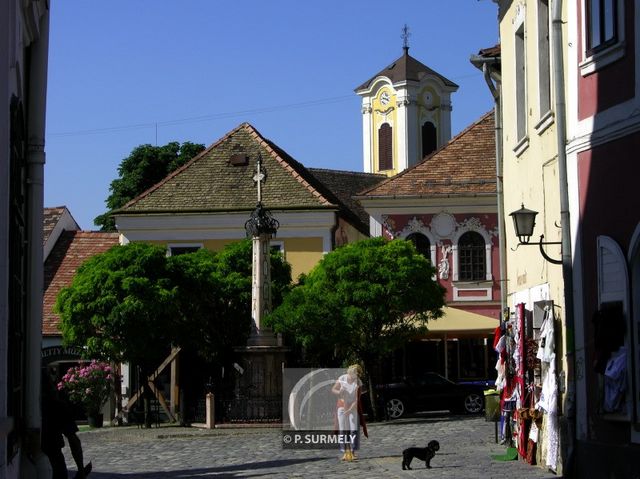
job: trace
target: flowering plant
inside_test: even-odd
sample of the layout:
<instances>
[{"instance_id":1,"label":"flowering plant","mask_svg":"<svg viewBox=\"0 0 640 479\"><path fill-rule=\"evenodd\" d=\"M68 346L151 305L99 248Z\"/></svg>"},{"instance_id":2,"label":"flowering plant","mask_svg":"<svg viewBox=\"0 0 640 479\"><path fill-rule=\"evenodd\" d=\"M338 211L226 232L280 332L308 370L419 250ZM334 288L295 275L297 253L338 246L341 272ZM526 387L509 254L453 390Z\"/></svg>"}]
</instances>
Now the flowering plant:
<instances>
[{"instance_id":1,"label":"flowering plant","mask_svg":"<svg viewBox=\"0 0 640 479\"><path fill-rule=\"evenodd\" d=\"M59 391L66 391L70 399L74 402L83 404L89 414L97 414L113 390L113 375L112 368L106 363L93 360L91 363L70 368L57 385Z\"/></svg>"}]
</instances>

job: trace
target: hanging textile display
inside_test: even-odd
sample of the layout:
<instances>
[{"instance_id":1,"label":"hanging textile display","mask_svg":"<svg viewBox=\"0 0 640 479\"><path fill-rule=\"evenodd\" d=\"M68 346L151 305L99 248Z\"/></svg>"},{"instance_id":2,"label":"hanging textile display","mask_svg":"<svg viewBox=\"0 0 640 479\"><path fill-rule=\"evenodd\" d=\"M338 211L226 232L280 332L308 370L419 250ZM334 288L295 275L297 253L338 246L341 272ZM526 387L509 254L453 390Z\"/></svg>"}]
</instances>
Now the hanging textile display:
<instances>
[{"instance_id":1,"label":"hanging textile display","mask_svg":"<svg viewBox=\"0 0 640 479\"><path fill-rule=\"evenodd\" d=\"M516 347L517 354L514 353L514 359L516 367L516 375L514 379L518 393L516 404L517 412L516 418L517 422L517 433L516 438L518 451L521 457L525 458L527 453L527 444L528 420L524 413L527 408L526 403L530 397L528 389L525 386L525 328L524 321L525 311L524 304L520 303L516 308L516 329L515 333Z\"/></svg>"},{"instance_id":2,"label":"hanging textile display","mask_svg":"<svg viewBox=\"0 0 640 479\"><path fill-rule=\"evenodd\" d=\"M540 464L556 472L559 452L558 394L555 345L556 341L555 319L552 305L537 306L537 311L544 314L536 320L539 327L534 328L533 311L526 311L524 303L519 303L515 309L515 313L496 330L494 337L494 350L499 354L495 367L497 372L496 389L500 391L501 423L501 443L515 448L520 458L530 464ZM617 391L620 387L620 383L614 383L615 369L612 365L611 391Z\"/></svg>"},{"instance_id":3,"label":"hanging textile display","mask_svg":"<svg viewBox=\"0 0 640 479\"><path fill-rule=\"evenodd\" d=\"M543 441L545 445L546 457L545 465L555 472L557 467L559 444L558 403L558 390L556 370L555 339L555 321L553 310L549 307L545 307L545 314L540 334L539 347L537 355L541 362L541 368L542 386L536 408L546 413L546 419L543 425Z\"/></svg>"}]
</instances>

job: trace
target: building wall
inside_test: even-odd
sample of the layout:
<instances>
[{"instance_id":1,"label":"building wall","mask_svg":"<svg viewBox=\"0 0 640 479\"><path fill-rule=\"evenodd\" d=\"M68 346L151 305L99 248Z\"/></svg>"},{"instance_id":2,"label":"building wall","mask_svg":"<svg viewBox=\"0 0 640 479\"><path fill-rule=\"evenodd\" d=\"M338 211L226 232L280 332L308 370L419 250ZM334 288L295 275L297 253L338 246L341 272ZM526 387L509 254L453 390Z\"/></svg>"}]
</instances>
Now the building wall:
<instances>
[{"instance_id":1,"label":"building wall","mask_svg":"<svg viewBox=\"0 0 640 479\"><path fill-rule=\"evenodd\" d=\"M122 236L122 243L142 241L170 246L203 246L217 252L228 244L246 237L244 225L248 217L247 213L238 212L225 214L181 215L146 215L118 216L117 227ZM319 260L339 243L336 239L337 233L348 242L365 237L332 210L320 211L286 211L273 212L274 217L280 222L280 227L272 243L282 247L286 259L292 266L292 276L294 280L302 273L308 273Z\"/></svg>"},{"instance_id":2,"label":"building wall","mask_svg":"<svg viewBox=\"0 0 640 479\"><path fill-rule=\"evenodd\" d=\"M602 386L599 382L600 375L595 373L592 366L595 361L597 352L594 325L591 320L598 309L600 294L598 277L598 258L597 241L599 236L605 235L613 239L625 254L630 249L632 237L640 219L637 213L629 215L611 213L624 204L627 212L640 212L640 197L634 193L640 169L629 163L630 158L628 152L640 149L640 132L619 139L578 154L578 164L580 199L580 228L578 233L581 242L583 287L583 322L585 342L585 364L589 365L585 370L587 381L587 391L602 391ZM617 427L608 424L604 414L600 410L599 397L595 394L589 394L586 398L588 415L593 428L592 434L601 438L604 431L608 440L615 442L630 442L629 420ZM629 374L629 387L637 389L639 385L633 385L632 374ZM636 171L636 175L629 175L630 169ZM635 404L630 404L630 408L635 408Z\"/></svg>"},{"instance_id":3,"label":"building wall","mask_svg":"<svg viewBox=\"0 0 640 479\"><path fill-rule=\"evenodd\" d=\"M552 16L554 1L550 0L545 14L545 4L538 0L501 0L499 10L502 70L503 171L504 185L505 243L507 303L513 315L518 304L524 303L526 317L532 317L538 301L553 301L556 321L556 360L559 406L558 410L560 425L566 420L567 397L566 393L567 349L566 313L562 266L545 261L537 244L543 234L545 242L561 242L560 182L557 148L558 136L555 107L554 80ZM522 206L538 212L530 246L520 246L509 214ZM546 245L544 250L552 259L561 260L560 245ZM562 51L566 57L568 24L565 20L563 27ZM563 437L560 442L560 458L555 466L562 472L562 452L567 447ZM567 19L567 4L563 2L562 20ZM545 38L549 38L549 49L545 50ZM544 96L548 84L548 96ZM565 78L567 67L564 63ZM549 109L545 112L545 102Z\"/></svg>"},{"instance_id":4,"label":"building wall","mask_svg":"<svg viewBox=\"0 0 640 479\"><path fill-rule=\"evenodd\" d=\"M429 238L431 245L430 261L435 267L439 281L446 289L446 302L452 306L467 309L465 305L490 302L500 302L500 273L497 230L497 214L493 213L474 214L470 213L460 213L452 214L441 212L436 214L395 214L386 216L383 232L385 236L393 238L405 238L413 233L420 233ZM457 240L465 231L477 231L485 238L487 250L487 277L482 281L471 282L459 281L455 276L457 269ZM487 308L491 317L499 318L499 304ZM448 263L447 274L443 275L441 269L443 262ZM448 225L447 220L452 221Z\"/></svg>"},{"instance_id":5,"label":"building wall","mask_svg":"<svg viewBox=\"0 0 640 479\"><path fill-rule=\"evenodd\" d=\"M372 101L372 105L371 122L369 127L371 130L371 169L365 171L376 173L384 173L391 177L400 170L399 157L400 153L399 148L399 136L401 126L399 122L397 96L395 89L386 82L380 81L380 86ZM389 170L379 170L379 130L383 123L388 123L392 129L392 140L393 168ZM389 100L387 104L381 104L381 97L384 92L388 96Z\"/></svg>"},{"instance_id":6,"label":"building wall","mask_svg":"<svg viewBox=\"0 0 640 479\"><path fill-rule=\"evenodd\" d=\"M585 39L587 18L584 0L575 0L571 3L575 18L575 37L577 46L570 57L572 92L569 110L573 123L568 150L577 180L573 197L578 212L575 230L576 260L574 279L576 288L576 360L584 373L577 377L577 473L611 478L640 476L640 464L637 460L640 449L640 314L637 310L640 299L640 258L638 251L640 232L640 201L635 193L640 172L637 161L637 152L640 147L640 102L637 93L640 89L640 67L636 55L640 48L640 33L638 29L638 4L632 0L616 0L618 37L616 42L594 54L587 51ZM627 379L628 389L624 408L616 412L605 412L602 407L603 375L595 371L594 362L598 354L600 334L596 333L593 320L598 309L611 300L623 304L622 317L626 331L623 344L627 347ZM605 460L591 460L596 454L601 455ZM610 249L602 247L606 240Z\"/></svg>"},{"instance_id":7,"label":"building wall","mask_svg":"<svg viewBox=\"0 0 640 479\"><path fill-rule=\"evenodd\" d=\"M597 65L610 61L607 57L618 56L618 52L603 56L594 55L595 59L591 62L585 46L586 27L584 28L585 15L583 14L582 1L578 2L576 23L579 29L577 34L578 70L577 80L580 93L580 100L577 105L578 109L578 119L583 120L622 102L633 99L636 93L635 86L635 65L637 61L634 37L635 9L634 2L630 0L615 1L619 12L624 10L624 16L619 25L619 41L624 44L624 54L618 59L600 67Z\"/></svg>"},{"instance_id":8,"label":"building wall","mask_svg":"<svg viewBox=\"0 0 640 479\"><path fill-rule=\"evenodd\" d=\"M303 273L308 273L320 260L323 256L323 238L318 237L304 238L280 238L276 236L271 242L272 245L280 246L284 254L286 261L290 263L292 267L292 279L295 281L298 276ZM187 241L174 240L176 241L152 240L145 241L151 244L155 244L168 247L173 246L194 246L203 247L213 251L219 251L229 244L239 240L240 239L209 239L203 240L191 239Z\"/></svg>"},{"instance_id":9,"label":"building wall","mask_svg":"<svg viewBox=\"0 0 640 479\"><path fill-rule=\"evenodd\" d=\"M19 251L26 256L31 244L10 245L10 177L11 145L10 132L44 122L44 104L39 111L39 102L46 90L46 60L41 63L34 59L46 54L48 46L48 3L43 1L26 2L17 0L0 0L0 104L0 477L12 479L20 476L21 461L20 454L28 434L37 434L40 424L39 413L39 368L35 366L38 382L29 381L29 371L15 367L9 370L9 349L15 348L21 358L30 364L40 345L35 343L39 333L31 328L41 320L41 316L31 317L32 310L10 311L9 289L16 282L9 276L17 271L10 271L10 250ZM21 103L25 116L23 125L11 124L10 115L12 98ZM16 330L30 335L28 341L14 341L9 345L9 321L15 325ZM33 290L30 283L25 285L27 301L32 305L39 300L37 296L41 291ZM26 237L39 237L39 248L42 244L42 231L31 231L32 225L26 224ZM32 264L28 276L35 277L42 273L42 259L37 265ZM23 465L23 475L42 463L36 454L36 461ZM29 215L42 217L42 205L33 204ZM9 412L9 383L20 393L13 395L14 402ZM41 131L30 131L28 141L40 140ZM26 183L26 174L22 186L25 190L37 188ZM39 153L43 145L33 145ZM42 83L42 90L35 86Z\"/></svg>"},{"instance_id":10,"label":"building wall","mask_svg":"<svg viewBox=\"0 0 640 479\"><path fill-rule=\"evenodd\" d=\"M540 110L540 88L538 62L538 16L537 1L501 2L500 29L502 58L503 124L503 136L504 210L507 215L523 206L539 212L531 242L535 243L543 233L546 241L561 241L560 216L560 205L556 137L556 127L553 117ZM515 306L519 293L528 291L547 284L550 297L563 311L563 284L561 267L545 261L539 252L537 246L519 246L511 220L506 218L506 238L507 288L510 306ZM525 83L522 89L525 98L519 97L524 104L526 125L525 136L520 138L517 131L518 97L516 93L519 88L516 71L516 35L520 28L524 28ZM560 246L546 246L546 251L553 258L560 259ZM553 96L551 103L553 109Z\"/></svg>"}]
</instances>

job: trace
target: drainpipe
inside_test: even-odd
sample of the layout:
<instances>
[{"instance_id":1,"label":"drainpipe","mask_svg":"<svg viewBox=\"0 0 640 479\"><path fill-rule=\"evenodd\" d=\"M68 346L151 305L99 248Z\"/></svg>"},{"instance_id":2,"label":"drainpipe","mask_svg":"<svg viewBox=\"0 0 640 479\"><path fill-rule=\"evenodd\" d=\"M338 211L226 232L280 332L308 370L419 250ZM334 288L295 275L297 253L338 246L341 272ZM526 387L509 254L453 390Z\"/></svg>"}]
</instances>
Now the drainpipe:
<instances>
[{"instance_id":1,"label":"drainpipe","mask_svg":"<svg viewBox=\"0 0 640 479\"><path fill-rule=\"evenodd\" d=\"M504 212L503 191L503 155L502 132L501 91L501 77L500 73L490 68L494 66L500 67L501 61L500 57L484 57L475 55L470 60L473 65L482 70L485 81L494 99L495 145L496 143L496 182L498 233L498 244L500 279L500 287L501 321L507 308L507 290L506 253Z\"/></svg>"},{"instance_id":2,"label":"drainpipe","mask_svg":"<svg viewBox=\"0 0 640 479\"><path fill-rule=\"evenodd\" d=\"M484 78L494 99L495 105L494 110L495 132L496 156L496 181L497 203L499 254L500 280L500 292L501 314L502 316L507 308L507 288L506 255L504 211L503 192L503 156L502 133L501 94L501 79L497 74L492 77L488 62L485 61L482 66ZM493 63L499 63L499 59L489 59Z\"/></svg>"},{"instance_id":3,"label":"drainpipe","mask_svg":"<svg viewBox=\"0 0 640 479\"><path fill-rule=\"evenodd\" d=\"M566 109L563 52L564 43L562 29L563 25L562 16L562 0L554 0L552 12L552 51L554 82L555 106L555 120L556 126L561 220L562 268L564 288L565 326L565 343L567 362L566 384L567 388L563 406L565 432L563 444L563 477L572 478L574 473L575 439L575 388L574 373L575 369L574 340L574 326L575 328L573 297L573 276L569 200L566 149Z\"/></svg>"},{"instance_id":4,"label":"drainpipe","mask_svg":"<svg viewBox=\"0 0 640 479\"><path fill-rule=\"evenodd\" d=\"M43 213L45 120L49 33L49 13L47 4L47 10L41 17L37 39L30 46L29 70L27 75L28 85L28 105L27 130L28 140L27 163L28 259L28 285L25 369L25 421L27 441L23 465L22 477L33 477L35 467L35 477L43 477L41 469L46 458L40 451L41 412L40 405L41 384L42 314L43 288Z\"/></svg>"}]
</instances>

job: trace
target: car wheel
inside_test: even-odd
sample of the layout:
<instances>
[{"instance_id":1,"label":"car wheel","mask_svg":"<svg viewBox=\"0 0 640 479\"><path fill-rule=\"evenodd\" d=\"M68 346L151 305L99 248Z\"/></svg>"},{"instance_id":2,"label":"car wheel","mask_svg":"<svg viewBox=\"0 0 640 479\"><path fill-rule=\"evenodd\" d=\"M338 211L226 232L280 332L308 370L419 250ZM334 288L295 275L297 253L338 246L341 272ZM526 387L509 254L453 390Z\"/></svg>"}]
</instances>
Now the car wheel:
<instances>
[{"instance_id":1,"label":"car wheel","mask_svg":"<svg viewBox=\"0 0 640 479\"><path fill-rule=\"evenodd\" d=\"M464 397L464 402L463 406L465 412L469 414L476 414L481 412L483 408L484 404L483 403L483 399L481 395L477 393L470 393Z\"/></svg>"},{"instance_id":2,"label":"car wheel","mask_svg":"<svg viewBox=\"0 0 640 479\"><path fill-rule=\"evenodd\" d=\"M391 419L397 419L403 416L405 412L405 406L402 400L394 398L387 401L386 406L388 417Z\"/></svg>"}]
</instances>

